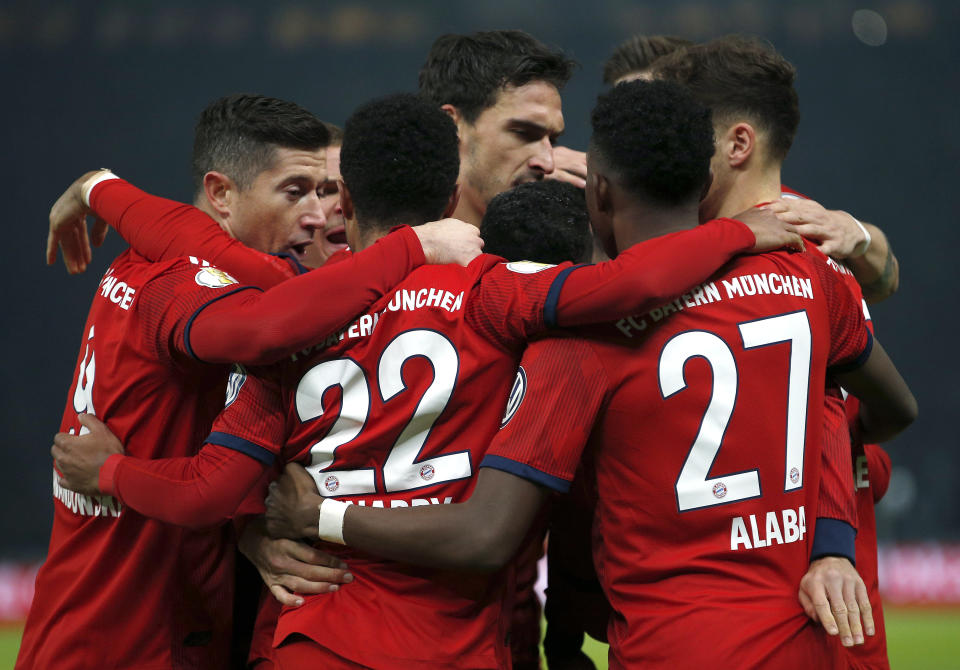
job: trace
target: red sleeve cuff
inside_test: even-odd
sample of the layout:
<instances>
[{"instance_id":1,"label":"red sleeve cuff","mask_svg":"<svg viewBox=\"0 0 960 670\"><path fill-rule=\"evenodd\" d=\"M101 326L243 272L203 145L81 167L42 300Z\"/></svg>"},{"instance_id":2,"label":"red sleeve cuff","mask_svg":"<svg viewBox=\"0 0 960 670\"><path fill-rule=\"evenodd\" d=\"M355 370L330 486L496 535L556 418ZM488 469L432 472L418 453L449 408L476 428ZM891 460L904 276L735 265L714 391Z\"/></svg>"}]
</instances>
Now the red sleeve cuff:
<instances>
[{"instance_id":1,"label":"red sleeve cuff","mask_svg":"<svg viewBox=\"0 0 960 670\"><path fill-rule=\"evenodd\" d=\"M109 456L99 470L98 479L98 487L102 494L117 496L115 474L118 467L124 458L124 454L114 454Z\"/></svg>"}]
</instances>

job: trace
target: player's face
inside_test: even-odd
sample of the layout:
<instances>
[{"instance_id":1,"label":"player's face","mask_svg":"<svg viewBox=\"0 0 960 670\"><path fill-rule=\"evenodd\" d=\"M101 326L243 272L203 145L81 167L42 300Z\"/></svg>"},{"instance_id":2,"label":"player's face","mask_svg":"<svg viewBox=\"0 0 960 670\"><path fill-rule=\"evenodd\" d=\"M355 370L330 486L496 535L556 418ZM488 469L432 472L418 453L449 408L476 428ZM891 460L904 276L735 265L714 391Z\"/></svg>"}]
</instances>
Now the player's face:
<instances>
[{"instance_id":1,"label":"player's face","mask_svg":"<svg viewBox=\"0 0 960 670\"><path fill-rule=\"evenodd\" d=\"M460 182L463 192L462 197L467 198L478 212L483 212L491 199L498 194L522 183L540 180L554 171L553 142L564 129L560 95L556 87L543 81L536 81L518 87L508 86L500 92L494 105L484 110L472 124L464 122L460 123L460 151L461 159Z\"/></svg>"},{"instance_id":2,"label":"player's face","mask_svg":"<svg viewBox=\"0 0 960 670\"><path fill-rule=\"evenodd\" d=\"M305 259L305 251L311 245L314 231L323 228L325 220L320 191L327 175L325 149L314 151L278 147L275 151L273 162L270 167L258 174L247 189L239 191L231 209L230 227L234 236L248 246L269 253L291 253L302 263Z\"/></svg>"},{"instance_id":3,"label":"player's face","mask_svg":"<svg viewBox=\"0 0 960 670\"><path fill-rule=\"evenodd\" d=\"M730 167L721 151L719 142L717 142L716 150L712 158L710 167L712 178L710 187L705 197L701 201L699 209L699 216L701 223L716 218L732 187L731 179L732 175ZM715 128L715 137L722 137L726 129Z\"/></svg>"},{"instance_id":4,"label":"player's face","mask_svg":"<svg viewBox=\"0 0 960 670\"><path fill-rule=\"evenodd\" d=\"M331 146L326 149L326 179L320 188L321 198L321 203L326 221L322 230L317 231L312 244L307 248L305 265L309 267L320 267L332 254L347 248L347 241L345 231L345 221L341 210L337 182L341 177L339 169L340 157L340 146Z\"/></svg>"},{"instance_id":5,"label":"player's face","mask_svg":"<svg viewBox=\"0 0 960 670\"><path fill-rule=\"evenodd\" d=\"M592 150L587 151L587 174L585 192L586 203L595 242L595 248L599 248L608 258L614 258L618 255L612 220L607 213L601 212L597 204L597 177L599 164Z\"/></svg>"}]
</instances>

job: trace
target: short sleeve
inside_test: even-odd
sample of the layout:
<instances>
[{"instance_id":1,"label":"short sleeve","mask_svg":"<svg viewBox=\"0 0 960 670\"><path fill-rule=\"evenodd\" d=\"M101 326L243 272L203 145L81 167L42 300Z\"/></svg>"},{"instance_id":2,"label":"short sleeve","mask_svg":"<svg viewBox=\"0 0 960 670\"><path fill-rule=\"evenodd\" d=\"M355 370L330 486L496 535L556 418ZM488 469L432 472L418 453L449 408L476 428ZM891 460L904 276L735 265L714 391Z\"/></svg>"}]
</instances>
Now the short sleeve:
<instances>
[{"instance_id":1,"label":"short sleeve","mask_svg":"<svg viewBox=\"0 0 960 670\"><path fill-rule=\"evenodd\" d=\"M506 471L560 492L568 491L595 422L606 399L608 385L603 367L589 342L576 338L551 338L532 343L527 349L521 362L502 425L481 465Z\"/></svg>"},{"instance_id":2,"label":"short sleeve","mask_svg":"<svg viewBox=\"0 0 960 670\"><path fill-rule=\"evenodd\" d=\"M253 287L239 285L233 277L213 267L204 267L184 263L154 278L142 287L137 298L137 310L145 341L158 359L182 362L188 358L193 358L189 343L189 329L194 316L207 306L239 291L249 290Z\"/></svg>"},{"instance_id":3,"label":"short sleeve","mask_svg":"<svg viewBox=\"0 0 960 670\"><path fill-rule=\"evenodd\" d=\"M275 369L260 369L251 374L241 366L235 366L228 382L226 405L215 420L211 432L204 442L220 445L246 454L268 466L272 465L286 442L286 414L283 407L278 375Z\"/></svg>"},{"instance_id":4,"label":"short sleeve","mask_svg":"<svg viewBox=\"0 0 960 670\"><path fill-rule=\"evenodd\" d=\"M811 256L825 296L831 332L828 364L834 373L855 369L864 363L869 356L873 342L873 338L866 324L861 300L854 296L844 280L823 261L815 256Z\"/></svg>"}]
</instances>

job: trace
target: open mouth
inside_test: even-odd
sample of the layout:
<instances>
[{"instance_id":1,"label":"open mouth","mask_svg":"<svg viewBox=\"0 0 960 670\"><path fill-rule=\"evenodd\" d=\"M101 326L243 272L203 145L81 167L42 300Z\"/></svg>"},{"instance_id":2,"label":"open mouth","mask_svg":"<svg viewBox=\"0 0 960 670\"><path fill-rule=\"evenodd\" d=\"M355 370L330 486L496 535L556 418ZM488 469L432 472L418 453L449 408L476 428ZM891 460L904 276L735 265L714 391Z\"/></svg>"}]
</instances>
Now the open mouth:
<instances>
[{"instance_id":1,"label":"open mouth","mask_svg":"<svg viewBox=\"0 0 960 670\"><path fill-rule=\"evenodd\" d=\"M347 240L344 228L339 228L325 234L325 238L330 244L337 245L347 245Z\"/></svg>"},{"instance_id":2,"label":"open mouth","mask_svg":"<svg viewBox=\"0 0 960 670\"><path fill-rule=\"evenodd\" d=\"M305 254L306 250L310 245L311 243L310 241L306 241L298 244L291 245L290 248L291 250L296 256L301 257Z\"/></svg>"}]
</instances>

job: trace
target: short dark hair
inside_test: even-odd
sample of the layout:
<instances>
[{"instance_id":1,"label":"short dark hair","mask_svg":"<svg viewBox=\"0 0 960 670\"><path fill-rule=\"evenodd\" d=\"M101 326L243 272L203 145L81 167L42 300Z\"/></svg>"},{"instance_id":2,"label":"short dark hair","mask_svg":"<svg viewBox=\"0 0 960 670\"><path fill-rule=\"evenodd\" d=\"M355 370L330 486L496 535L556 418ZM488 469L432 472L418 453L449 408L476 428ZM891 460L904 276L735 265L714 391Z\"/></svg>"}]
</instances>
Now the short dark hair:
<instances>
[{"instance_id":1,"label":"short dark hair","mask_svg":"<svg viewBox=\"0 0 960 670\"><path fill-rule=\"evenodd\" d=\"M435 41L419 74L419 90L423 97L438 106L450 104L457 108L464 119L473 124L482 111L494 105L500 91L508 86L518 87L536 81L544 81L561 90L570 78L576 63L564 55L562 51L545 45L527 33L517 30L497 30L466 35L444 34Z\"/></svg>"},{"instance_id":2,"label":"short dark hair","mask_svg":"<svg viewBox=\"0 0 960 670\"><path fill-rule=\"evenodd\" d=\"M525 183L499 194L490 201L480 226L480 232L484 242L484 252L500 256L511 261L526 260L556 264L566 261L588 262L592 253L592 234L583 190L568 183L547 179L542 181Z\"/></svg>"},{"instance_id":3,"label":"short dark hair","mask_svg":"<svg viewBox=\"0 0 960 670\"><path fill-rule=\"evenodd\" d=\"M678 205L700 196L709 176L710 159L714 152L714 133L709 110L697 102L690 93L676 83L665 81L650 82L639 80L617 85L600 97L592 114L591 150L597 153L603 164L613 170L624 188L649 201L666 205Z\"/></svg>"},{"instance_id":4,"label":"short dark hair","mask_svg":"<svg viewBox=\"0 0 960 670\"><path fill-rule=\"evenodd\" d=\"M458 131L450 116L437 107L412 94L396 94L368 102L357 109L346 121L341 152L341 173L352 197L359 225L363 228L381 229L403 223L414 225L440 218L454 191L459 171Z\"/></svg>"},{"instance_id":5,"label":"short dark hair","mask_svg":"<svg viewBox=\"0 0 960 670\"><path fill-rule=\"evenodd\" d=\"M647 70L655 60L680 48L691 45L692 41L679 37L663 35L634 35L618 45L604 65L603 74L603 82L610 86L619 79L629 74Z\"/></svg>"},{"instance_id":6,"label":"short dark hair","mask_svg":"<svg viewBox=\"0 0 960 670\"><path fill-rule=\"evenodd\" d=\"M272 164L275 149L279 147L296 149L317 150L326 147L329 141L329 134L324 124L309 111L292 102L259 95L237 94L218 99L204 109L196 125L192 159L192 169L196 192L202 191L204 174L211 171L221 172L230 177L240 189L248 188L257 175Z\"/></svg>"},{"instance_id":7,"label":"short dark hair","mask_svg":"<svg viewBox=\"0 0 960 670\"><path fill-rule=\"evenodd\" d=\"M754 38L731 35L713 40L707 43L688 47L659 59L654 66L656 76L678 82L688 88L700 102L710 108L717 123L733 123L740 117L746 117L760 130L766 131L770 140L769 157L782 162L788 153L799 123L799 103L794 85L796 69L767 42Z\"/></svg>"},{"instance_id":8,"label":"short dark hair","mask_svg":"<svg viewBox=\"0 0 960 670\"><path fill-rule=\"evenodd\" d=\"M338 146L342 145L344 133L343 129L341 127L329 122L323 122L328 131L329 137L329 141L327 146Z\"/></svg>"}]
</instances>

